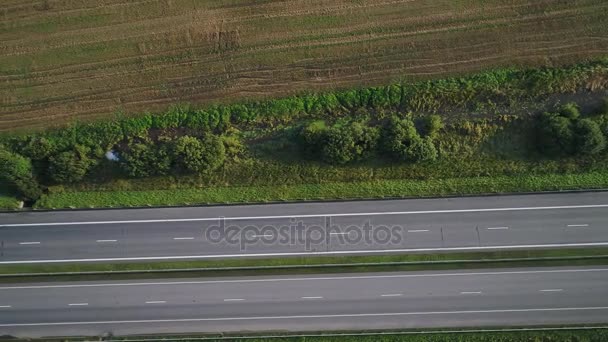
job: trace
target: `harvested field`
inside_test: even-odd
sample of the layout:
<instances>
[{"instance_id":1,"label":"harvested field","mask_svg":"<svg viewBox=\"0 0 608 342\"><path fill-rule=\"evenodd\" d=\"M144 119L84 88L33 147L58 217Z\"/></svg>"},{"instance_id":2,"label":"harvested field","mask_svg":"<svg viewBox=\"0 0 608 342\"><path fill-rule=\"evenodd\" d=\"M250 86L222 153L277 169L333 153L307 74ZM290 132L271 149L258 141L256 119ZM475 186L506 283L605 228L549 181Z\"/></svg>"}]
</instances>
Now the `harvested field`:
<instances>
[{"instance_id":1,"label":"harvested field","mask_svg":"<svg viewBox=\"0 0 608 342\"><path fill-rule=\"evenodd\" d=\"M384 84L405 79L433 78L508 65L551 65L571 63L608 54L608 2L601 0L288 0L281 1L227 0L37 0L4 0L0 9L0 131L37 129L66 123L71 120L91 120L110 116L119 110L129 113L161 110L176 102L203 104L282 96L307 91Z\"/></svg>"}]
</instances>

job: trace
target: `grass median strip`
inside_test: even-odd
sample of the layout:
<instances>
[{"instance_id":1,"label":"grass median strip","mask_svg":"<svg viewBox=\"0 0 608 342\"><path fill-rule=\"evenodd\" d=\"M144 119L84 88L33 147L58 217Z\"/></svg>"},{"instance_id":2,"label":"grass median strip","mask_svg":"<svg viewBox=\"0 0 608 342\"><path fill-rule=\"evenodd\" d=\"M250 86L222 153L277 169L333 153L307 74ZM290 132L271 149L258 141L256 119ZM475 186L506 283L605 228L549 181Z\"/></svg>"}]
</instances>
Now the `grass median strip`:
<instances>
[{"instance_id":1,"label":"grass median strip","mask_svg":"<svg viewBox=\"0 0 608 342\"><path fill-rule=\"evenodd\" d=\"M41 264L29 265L8 265L0 268L0 282L57 281L65 281L111 279L136 279L223 276L290 274L308 274L323 273L408 271L483 268L561 266L608 265L608 248L573 248L571 249L552 249L528 251L507 251L460 253L422 254L404 254L361 256L276 258L268 259L241 259L140 263Z\"/></svg>"}]
</instances>

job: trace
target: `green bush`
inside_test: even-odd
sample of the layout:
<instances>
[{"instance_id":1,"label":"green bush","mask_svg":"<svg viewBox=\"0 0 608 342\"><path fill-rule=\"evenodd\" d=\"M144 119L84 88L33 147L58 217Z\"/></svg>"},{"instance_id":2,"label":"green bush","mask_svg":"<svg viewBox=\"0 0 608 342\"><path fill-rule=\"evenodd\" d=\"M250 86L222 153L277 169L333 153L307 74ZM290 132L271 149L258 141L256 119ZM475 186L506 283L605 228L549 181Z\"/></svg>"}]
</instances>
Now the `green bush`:
<instances>
[{"instance_id":1,"label":"green bush","mask_svg":"<svg viewBox=\"0 0 608 342\"><path fill-rule=\"evenodd\" d=\"M77 145L74 150L66 151L50 157L49 171L49 175L54 182L59 183L73 183L82 180L94 164L94 161L87 155L91 152L88 147Z\"/></svg>"},{"instance_id":2,"label":"green bush","mask_svg":"<svg viewBox=\"0 0 608 342\"><path fill-rule=\"evenodd\" d=\"M322 149L326 133L328 129L324 121L319 120L310 123L302 127L299 134L300 141L299 144L302 148L303 154L310 158L318 157L318 153Z\"/></svg>"},{"instance_id":3,"label":"green bush","mask_svg":"<svg viewBox=\"0 0 608 342\"><path fill-rule=\"evenodd\" d=\"M576 152L586 155L593 155L602 152L606 146L606 139L601 130L600 126L595 122L590 119L581 119L575 124L576 140Z\"/></svg>"},{"instance_id":4,"label":"green bush","mask_svg":"<svg viewBox=\"0 0 608 342\"><path fill-rule=\"evenodd\" d=\"M120 154L121 160L121 164L129 176L134 177L144 177L158 175L166 175L170 172L172 164L172 155L167 143L159 143L156 145L151 145L137 142L129 145L129 149Z\"/></svg>"},{"instance_id":5,"label":"green bush","mask_svg":"<svg viewBox=\"0 0 608 342\"><path fill-rule=\"evenodd\" d=\"M224 163L226 156L224 144L220 138L214 135L208 135L202 140L194 137L186 136L180 137L175 143L174 149L176 162L183 170L196 173L203 173L215 170Z\"/></svg>"},{"instance_id":6,"label":"green bush","mask_svg":"<svg viewBox=\"0 0 608 342\"><path fill-rule=\"evenodd\" d=\"M222 136L222 140L225 150L226 157L234 160L238 159L240 154L242 154L245 149L245 147L241 141L238 136L230 135L232 136Z\"/></svg>"},{"instance_id":7,"label":"green bush","mask_svg":"<svg viewBox=\"0 0 608 342\"><path fill-rule=\"evenodd\" d=\"M415 139L409 147L407 148L408 160L417 162L418 161L433 161L437 159L438 153L433 141L430 137L427 137L419 139Z\"/></svg>"},{"instance_id":8,"label":"green bush","mask_svg":"<svg viewBox=\"0 0 608 342\"><path fill-rule=\"evenodd\" d=\"M437 138L439 131L444 128L444 124L442 118L438 115L427 115L422 120L422 135L430 137L433 139Z\"/></svg>"},{"instance_id":9,"label":"green bush","mask_svg":"<svg viewBox=\"0 0 608 342\"><path fill-rule=\"evenodd\" d=\"M378 134L378 129L367 127L359 123L352 123L346 125L333 127L325 132L323 140L323 145L321 151L321 157L323 161L333 164L345 164L352 161L361 160L371 155L377 144Z\"/></svg>"},{"instance_id":10,"label":"green bush","mask_svg":"<svg viewBox=\"0 0 608 342\"><path fill-rule=\"evenodd\" d=\"M47 158L52 154L55 153L55 147L53 143L48 139L44 137L34 136L28 139L28 140L21 150L24 155L34 160L43 160Z\"/></svg>"},{"instance_id":11,"label":"green bush","mask_svg":"<svg viewBox=\"0 0 608 342\"><path fill-rule=\"evenodd\" d=\"M580 113L578 105L575 103L568 103L560 107L559 111L559 115L563 117L567 118L571 120L576 120L580 117Z\"/></svg>"},{"instance_id":12,"label":"green bush","mask_svg":"<svg viewBox=\"0 0 608 342\"><path fill-rule=\"evenodd\" d=\"M19 191L20 195L27 199L34 200L38 199L42 194L40 187L34 177L32 169L32 165L30 160L16 153L12 153L4 148L0 147L0 180L9 184L6 184L14 187Z\"/></svg>"},{"instance_id":13,"label":"green bush","mask_svg":"<svg viewBox=\"0 0 608 342\"><path fill-rule=\"evenodd\" d=\"M385 141L384 145L385 151L395 159L413 162L424 161L431 161L437 159L438 154L431 137L422 138L417 131L413 122L411 119L400 119L396 117L392 117L389 121L385 133Z\"/></svg>"},{"instance_id":14,"label":"green bush","mask_svg":"<svg viewBox=\"0 0 608 342\"><path fill-rule=\"evenodd\" d=\"M539 118L537 126L537 142L539 150L543 153L550 156L557 156L573 153L574 137L573 126L572 122L569 118L552 113L548 113L544 112Z\"/></svg>"}]
</instances>

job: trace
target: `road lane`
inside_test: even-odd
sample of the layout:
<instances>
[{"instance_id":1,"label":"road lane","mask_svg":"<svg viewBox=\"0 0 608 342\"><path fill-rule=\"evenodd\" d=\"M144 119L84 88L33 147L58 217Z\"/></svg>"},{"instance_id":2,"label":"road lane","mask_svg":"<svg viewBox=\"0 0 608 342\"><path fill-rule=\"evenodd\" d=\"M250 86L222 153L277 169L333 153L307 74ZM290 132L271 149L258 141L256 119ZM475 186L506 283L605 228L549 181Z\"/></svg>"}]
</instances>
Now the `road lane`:
<instances>
[{"instance_id":1,"label":"road lane","mask_svg":"<svg viewBox=\"0 0 608 342\"><path fill-rule=\"evenodd\" d=\"M409 251L421 249L440 250L460 250L522 248L553 246L599 246L608 244L608 193L575 193L563 194L421 200L411 200L290 204L255 206L150 209L0 214L0 263L60 261L139 260L193 259L211 257L225 257L254 255L277 256L312 253L364 253L383 251ZM233 226L238 228L231 243L213 241L221 216L225 217L223 229Z\"/></svg>"},{"instance_id":2,"label":"road lane","mask_svg":"<svg viewBox=\"0 0 608 342\"><path fill-rule=\"evenodd\" d=\"M331 329L357 329L423 327L461 327L465 326L588 323L606 323L608 314L608 268L534 268L524 269L433 272L350 274L313 276L230 278L134 282L101 282L4 285L0 287L0 304L7 307L0 309L0 333L22 336L57 335L65 332L94 335L110 331L117 334L140 333L232 331L250 330L261 331L283 329L297 331Z\"/></svg>"}]
</instances>

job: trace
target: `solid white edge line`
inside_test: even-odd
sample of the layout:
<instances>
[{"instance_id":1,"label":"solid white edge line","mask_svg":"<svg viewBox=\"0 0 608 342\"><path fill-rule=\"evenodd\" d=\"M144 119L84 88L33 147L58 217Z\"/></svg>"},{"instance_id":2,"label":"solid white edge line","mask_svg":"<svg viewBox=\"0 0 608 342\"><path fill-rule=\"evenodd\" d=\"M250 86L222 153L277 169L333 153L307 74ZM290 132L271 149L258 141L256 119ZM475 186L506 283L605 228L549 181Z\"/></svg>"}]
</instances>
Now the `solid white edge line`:
<instances>
[{"instance_id":1,"label":"solid white edge line","mask_svg":"<svg viewBox=\"0 0 608 342\"><path fill-rule=\"evenodd\" d=\"M587 227L590 225L588 224L571 224L567 225L567 227Z\"/></svg>"},{"instance_id":2,"label":"solid white edge line","mask_svg":"<svg viewBox=\"0 0 608 342\"><path fill-rule=\"evenodd\" d=\"M20 245L36 245L41 244L41 242L19 242Z\"/></svg>"},{"instance_id":3,"label":"solid white edge line","mask_svg":"<svg viewBox=\"0 0 608 342\"><path fill-rule=\"evenodd\" d=\"M462 209L440 210L416 211L375 212L361 213L343 213L311 214L277 215L273 216L223 217L191 218L187 219L161 219L139 220L106 221L72 222L31 223L11 224L0 224L0 227L19 227L42 226L82 225L119 224L148 223L192 222L205 221L216 221L220 219L229 220L247 220L266 219L299 218L330 217L369 216L394 215L430 214L451 213L489 212L512 211L549 210L603 208L608 207L608 204L599 204L595 205L582 205L560 206L532 207L491 208L479 209Z\"/></svg>"},{"instance_id":4,"label":"solid white edge line","mask_svg":"<svg viewBox=\"0 0 608 342\"><path fill-rule=\"evenodd\" d=\"M222 280L187 281L175 282L153 282L131 283L113 283L91 284L75 284L53 285L40 285L18 286L0 287L0 290L31 289L66 288L103 287L136 286L192 285L203 284L251 283L266 283L271 282L294 281L350 280L371 279L425 278L430 277L471 276L515 275L540 274L571 273L604 272L608 272L608 268L585 268L583 269L534 270L526 271L499 271L477 272L445 273L402 274L390 275L352 276L330 277L311 277L289 278L248 279Z\"/></svg>"},{"instance_id":5,"label":"solid white edge line","mask_svg":"<svg viewBox=\"0 0 608 342\"><path fill-rule=\"evenodd\" d=\"M441 315L468 314L491 314L533 312L581 311L604 310L608 310L608 307L559 307L557 308L544 308L510 309L479 310L457 311L435 311L383 313L338 314L316 315L271 316L235 317L195 318L173 319L137 320L113 321L91 321L69 322L24 323L0 324L0 327L46 326L90 325L99 324L125 324L158 323L192 322L217 321L263 320L307 319L324 318L347 318L370 317L412 316Z\"/></svg>"},{"instance_id":6,"label":"solid white edge line","mask_svg":"<svg viewBox=\"0 0 608 342\"><path fill-rule=\"evenodd\" d=\"M417 252L452 251L467 251L490 250L513 249L533 249L546 248L575 247L608 246L608 242L594 242L592 243L574 243L552 244L522 245L500 246L486 246L452 247L422 248L373 250L335 251L299 252L256 253L213 255L166 256L132 257L99 258L85 259L51 259L29 260L0 261L0 265L20 264L53 263L119 261L163 260L211 259L224 258L265 257L302 256L317 255L346 255L367 254L390 253Z\"/></svg>"}]
</instances>

